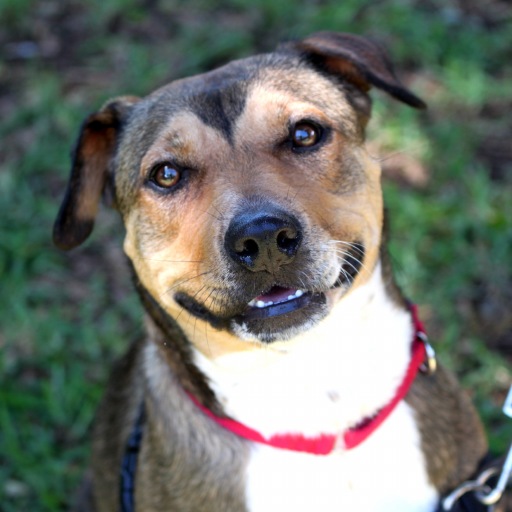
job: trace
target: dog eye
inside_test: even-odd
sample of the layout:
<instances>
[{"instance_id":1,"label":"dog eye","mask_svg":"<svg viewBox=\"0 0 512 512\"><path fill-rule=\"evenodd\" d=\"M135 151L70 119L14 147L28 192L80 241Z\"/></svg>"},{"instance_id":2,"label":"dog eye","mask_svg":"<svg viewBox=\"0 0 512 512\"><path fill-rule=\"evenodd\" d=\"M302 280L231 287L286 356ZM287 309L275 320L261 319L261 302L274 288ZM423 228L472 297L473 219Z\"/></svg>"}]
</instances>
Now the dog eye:
<instances>
[{"instance_id":1,"label":"dog eye","mask_svg":"<svg viewBox=\"0 0 512 512\"><path fill-rule=\"evenodd\" d=\"M309 148L314 146L320 141L321 135L321 131L319 127L311 123L307 122L300 122L295 125L292 129L291 137L293 146L295 148Z\"/></svg>"},{"instance_id":2,"label":"dog eye","mask_svg":"<svg viewBox=\"0 0 512 512\"><path fill-rule=\"evenodd\" d=\"M160 188L169 189L177 185L181 178L181 172L169 163L164 163L166 164L161 164L155 167L150 173L149 180L155 184Z\"/></svg>"}]
</instances>

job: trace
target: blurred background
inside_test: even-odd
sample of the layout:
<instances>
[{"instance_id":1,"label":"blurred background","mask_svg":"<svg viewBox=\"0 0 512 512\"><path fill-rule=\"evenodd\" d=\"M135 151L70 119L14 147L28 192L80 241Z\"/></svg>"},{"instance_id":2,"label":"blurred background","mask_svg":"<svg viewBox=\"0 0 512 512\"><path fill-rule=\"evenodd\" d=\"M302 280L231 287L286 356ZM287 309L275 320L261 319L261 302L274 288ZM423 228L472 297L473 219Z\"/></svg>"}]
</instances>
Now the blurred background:
<instances>
[{"instance_id":1,"label":"blurred background","mask_svg":"<svg viewBox=\"0 0 512 512\"><path fill-rule=\"evenodd\" d=\"M493 452L503 453L512 437L512 426L499 411L512 374L512 3L504 0L252 0L88 0L0 0L0 511L65 510L87 461L89 426L112 361L141 331L141 310L131 286L121 247L123 229L115 213L103 207L90 241L68 254L57 251L51 244L51 230L69 172L69 153L84 117L109 97L124 94L143 95L173 79L212 68L234 58L273 49L277 42L325 29L367 34L387 47L404 82L429 103L429 110L420 114L375 91L374 114L368 136L371 151L382 158L385 174L385 193L391 226L391 252L399 282L420 310L440 359L457 373L483 415Z\"/></svg>"}]
</instances>

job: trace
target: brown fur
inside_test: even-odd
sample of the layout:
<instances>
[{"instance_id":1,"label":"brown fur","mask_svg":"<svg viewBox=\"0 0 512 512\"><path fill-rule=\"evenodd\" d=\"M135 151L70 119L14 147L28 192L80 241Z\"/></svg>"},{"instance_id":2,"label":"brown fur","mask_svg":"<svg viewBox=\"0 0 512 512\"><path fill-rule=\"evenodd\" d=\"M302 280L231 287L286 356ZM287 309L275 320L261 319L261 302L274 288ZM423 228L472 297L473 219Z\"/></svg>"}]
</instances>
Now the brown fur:
<instances>
[{"instance_id":1,"label":"brown fur","mask_svg":"<svg viewBox=\"0 0 512 512\"><path fill-rule=\"evenodd\" d=\"M475 414L469 399L465 394L461 393L455 378L440 366L433 375L421 376L415 382L406 400L415 409L419 422L423 448L427 455L428 473L433 484L443 493L453 490L461 481L472 477L475 471L475 460L481 460L486 452L486 445L482 426Z\"/></svg>"},{"instance_id":2,"label":"brown fur","mask_svg":"<svg viewBox=\"0 0 512 512\"><path fill-rule=\"evenodd\" d=\"M242 313L249 299L270 286L268 273L240 273L225 255L224 236L234 216L250 208L280 205L301 224L304 232L300 251L286 268L274 265L271 282L286 286L297 273L311 290L325 290L326 276L334 273L331 255L324 247L331 240L344 240L364 246L364 265L352 281L326 290L326 310L346 293L365 282L381 258L389 295L402 309L406 305L392 277L382 242L383 212L379 166L364 149L364 133L371 105L367 92L373 85L420 109L424 104L398 81L383 50L357 36L321 32L299 42L286 44L274 53L237 61L210 73L174 82L143 99L125 98L115 99L85 121L77 146L69 188L55 226L54 239L65 250L80 244L90 233L101 192L110 189L127 229L124 247L133 267L136 285L147 312L147 339L137 342L115 368L95 423L90 493L98 511L116 510L119 503L119 472L124 447L142 403L147 417L137 476L136 501L139 510L218 511L244 511L244 468L248 455L248 443L217 427L191 403L186 391L219 415L224 413L205 377L193 362L191 346L208 356L259 349L235 334L229 321ZM419 377L407 399L417 413L431 481L442 493L471 475L486 449L481 427L469 402L443 369L435 377ZM313 151L296 154L289 149L290 124L309 119L326 128L325 141ZM147 181L153 168L168 161L181 170L185 185L169 194L157 190Z\"/></svg>"}]
</instances>

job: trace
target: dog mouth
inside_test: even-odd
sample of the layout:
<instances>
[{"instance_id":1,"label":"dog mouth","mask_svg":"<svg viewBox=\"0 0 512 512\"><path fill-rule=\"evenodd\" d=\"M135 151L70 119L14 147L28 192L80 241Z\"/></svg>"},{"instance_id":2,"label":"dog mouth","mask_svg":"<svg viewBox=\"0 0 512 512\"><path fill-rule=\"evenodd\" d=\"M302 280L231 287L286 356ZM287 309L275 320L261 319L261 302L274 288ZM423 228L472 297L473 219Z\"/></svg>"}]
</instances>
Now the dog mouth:
<instances>
[{"instance_id":1,"label":"dog mouth","mask_svg":"<svg viewBox=\"0 0 512 512\"><path fill-rule=\"evenodd\" d=\"M313 325L327 314L327 300L326 293L307 291L297 288L274 285L267 291L251 299L240 311L220 316L212 312L189 295L179 291L175 296L177 303L194 316L206 321L215 328L230 330L243 339L257 339L266 343L278 340L284 340L305 329L307 325Z\"/></svg>"},{"instance_id":2,"label":"dog mouth","mask_svg":"<svg viewBox=\"0 0 512 512\"><path fill-rule=\"evenodd\" d=\"M259 319L268 318L292 312L306 306L310 303L313 294L304 290L295 288L287 288L279 286L272 286L269 291L254 298L247 305L247 310L239 316L248 319Z\"/></svg>"},{"instance_id":3,"label":"dog mouth","mask_svg":"<svg viewBox=\"0 0 512 512\"><path fill-rule=\"evenodd\" d=\"M179 292L175 293L175 299L178 304L194 316L206 321L215 328L229 330L242 339L257 339L266 343L290 338L299 333L310 328L329 313L328 298L330 292L340 288L349 288L360 270L364 254L364 247L360 244L352 244L352 251L347 251L338 277L332 285L324 289L308 289L293 286L293 279L289 277L291 283L269 282L263 292L249 299L241 294L237 297L237 293L223 299L215 298L219 303L223 303L225 308L222 312L216 313L187 293Z\"/></svg>"},{"instance_id":4,"label":"dog mouth","mask_svg":"<svg viewBox=\"0 0 512 512\"><path fill-rule=\"evenodd\" d=\"M325 293L321 292L313 292L297 288L290 288L277 285L273 285L268 291L254 298L247 304L247 308L245 312L238 316L248 319L263 319L286 314L293 312L309 305L314 298L325 297ZM353 243L345 256L344 262L341 267L339 275L334 284L330 289L335 289L345 286L355 279L360 270L362 263L361 261L364 256L364 246L360 243Z\"/></svg>"},{"instance_id":5,"label":"dog mouth","mask_svg":"<svg viewBox=\"0 0 512 512\"><path fill-rule=\"evenodd\" d=\"M256 338L263 342L267 343L279 340L286 340L314 325L328 313L326 292L319 292L307 291L299 288L285 287L278 285L274 285L266 292L255 297L247 303L244 311L231 318L230 327L242 339Z\"/></svg>"}]
</instances>

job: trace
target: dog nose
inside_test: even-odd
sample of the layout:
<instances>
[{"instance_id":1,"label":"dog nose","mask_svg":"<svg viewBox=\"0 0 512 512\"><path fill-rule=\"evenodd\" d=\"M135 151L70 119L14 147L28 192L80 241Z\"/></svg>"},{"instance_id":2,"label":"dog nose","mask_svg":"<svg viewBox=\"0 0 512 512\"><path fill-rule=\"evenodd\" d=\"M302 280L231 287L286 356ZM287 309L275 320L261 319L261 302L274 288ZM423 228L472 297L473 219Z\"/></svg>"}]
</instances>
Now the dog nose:
<instances>
[{"instance_id":1,"label":"dog nose","mask_svg":"<svg viewBox=\"0 0 512 512\"><path fill-rule=\"evenodd\" d=\"M231 222L225 236L225 248L232 259L238 264L254 272L265 271L272 272L278 270L281 266L289 263L294 259L302 240L302 231L298 220L284 212L247 212L236 216Z\"/></svg>"}]
</instances>

